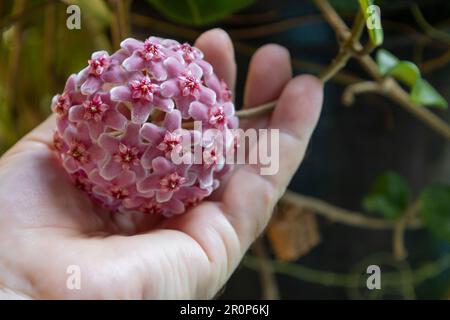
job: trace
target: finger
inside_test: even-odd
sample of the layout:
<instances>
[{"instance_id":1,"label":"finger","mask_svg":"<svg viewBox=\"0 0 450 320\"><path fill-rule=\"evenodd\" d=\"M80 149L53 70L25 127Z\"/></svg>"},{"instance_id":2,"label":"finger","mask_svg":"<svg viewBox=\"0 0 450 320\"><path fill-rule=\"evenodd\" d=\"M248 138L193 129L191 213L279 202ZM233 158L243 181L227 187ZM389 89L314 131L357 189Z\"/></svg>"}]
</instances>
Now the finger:
<instances>
[{"instance_id":1,"label":"finger","mask_svg":"<svg viewBox=\"0 0 450 320\"><path fill-rule=\"evenodd\" d=\"M246 81L244 99L244 108L250 108L277 99L281 93L284 87L292 77L292 71L289 51L284 47L274 44L269 44L258 49L251 59L248 76ZM250 127L265 127L267 123L267 117L263 118L241 121L241 127L245 128Z\"/></svg>"},{"instance_id":2,"label":"finger","mask_svg":"<svg viewBox=\"0 0 450 320\"><path fill-rule=\"evenodd\" d=\"M43 145L51 147L53 143L53 134L55 130L56 126L56 115L51 115L43 122L31 131L21 139L2 156L2 159L7 159L9 156L18 152L28 151L32 151L34 146L39 147Z\"/></svg>"},{"instance_id":3,"label":"finger","mask_svg":"<svg viewBox=\"0 0 450 320\"><path fill-rule=\"evenodd\" d=\"M304 75L295 78L290 82L283 92L271 118L269 127L272 129L279 129L280 135L279 154L280 152L279 165L280 170L277 174L267 176L278 191L281 196L300 164L306 151L310 139L319 118L323 100L323 84L318 78L308 75Z\"/></svg>"},{"instance_id":4,"label":"finger","mask_svg":"<svg viewBox=\"0 0 450 320\"><path fill-rule=\"evenodd\" d=\"M236 78L236 66L232 41L227 33L221 29L217 28L208 31L199 36L194 45L203 52L206 60L212 65L217 76L225 81L231 90L234 90Z\"/></svg>"},{"instance_id":5,"label":"finger","mask_svg":"<svg viewBox=\"0 0 450 320\"><path fill-rule=\"evenodd\" d=\"M290 81L283 91L269 123L270 128L280 129L279 142L279 155L272 155L272 161L279 161L278 171L273 175L261 175L261 166L248 164L238 169L229 180L223 200L230 219L235 227L244 248L248 247L267 224L274 206L283 193L302 160L310 138L319 117L322 101L322 85L319 80L311 76L299 76ZM257 152L268 142L261 138L249 152Z\"/></svg>"},{"instance_id":6,"label":"finger","mask_svg":"<svg viewBox=\"0 0 450 320\"><path fill-rule=\"evenodd\" d=\"M248 75L245 86L244 105L246 108L274 100L279 97L283 88L292 76L292 70L290 62L290 55L288 50L281 46L274 44L269 44L262 47L256 51L251 60Z\"/></svg>"},{"instance_id":7,"label":"finger","mask_svg":"<svg viewBox=\"0 0 450 320\"><path fill-rule=\"evenodd\" d=\"M54 132L56 129L56 116L57 115L53 114L48 117L48 118L35 128L26 135L23 139L24 140L28 140L37 141L50 145L53 143L53 136Z\"/></svg>"}]
</instances>

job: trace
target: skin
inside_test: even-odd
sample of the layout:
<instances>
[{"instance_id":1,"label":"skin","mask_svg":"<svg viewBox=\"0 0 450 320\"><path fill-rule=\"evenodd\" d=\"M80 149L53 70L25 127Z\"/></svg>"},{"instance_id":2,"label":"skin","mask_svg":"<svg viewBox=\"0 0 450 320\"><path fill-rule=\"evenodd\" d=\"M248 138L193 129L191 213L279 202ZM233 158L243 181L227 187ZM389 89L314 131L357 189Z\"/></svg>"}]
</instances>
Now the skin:
<instances>
[{"instance_id":1,"label":"skin","mask_svg":"<svg viewBox=\"0 0 450 320\"><path fill-rule=\"evenodd\" d=\"M279 98L275 111L269 116L240 122L243 127L280 128L280 169L277 175L260 176L256 166L239 166L226 180L210 201L205 201L185 214L171 219L163 219L151 216L114 214L105 212L92 204L85 194L73 186L55 158L52 148L52 137L55 126L53 115L18 142L0 160L0 298L71 299L202 299L211 298L220 290L237 266L250 245L266 226L273 208L301 163L311 136L319 117L322 103L322 83L315 77L304 75L293 78L288 50L280 46L271 44L260 48L252 57L245 87L244 105L253 106ZM205 57L213 66L216 73L226 81L231 88L235 86L236 70L232 43L224 30L214 29L201 35L194 44L205 53ZM81 273L81 290L68 290L66 283L68 277L67 268L71 265L79 265Z\"/></svg>"}]
</instances>

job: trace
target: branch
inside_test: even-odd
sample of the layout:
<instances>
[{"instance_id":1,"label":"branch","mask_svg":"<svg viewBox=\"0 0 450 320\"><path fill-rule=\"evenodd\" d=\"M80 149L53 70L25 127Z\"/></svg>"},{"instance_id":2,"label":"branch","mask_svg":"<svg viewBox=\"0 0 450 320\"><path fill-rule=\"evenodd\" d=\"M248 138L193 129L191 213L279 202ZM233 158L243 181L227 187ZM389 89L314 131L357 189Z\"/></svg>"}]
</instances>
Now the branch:
<instances>
[{"instance_id":1,"label":"branch","mask_svg":"<svg viewBox=\"0 0 450 320\"><path fill-rule=\"evenodd\" d=\"M408 93L400 86L396 80L391 77L382 77L375 62L369 55L362 55L356 54L355 56L361 65L372 78L383 86L388 82L389 86L381 92L386 96L390 98L415 116L430 128L444 137L450 140L450 127L446 122L422 105L418 105L411 101ZM351 34L344 22L326 0L315 0L316 4L322 12L325 18L336 32L339 39L348 39L349 35L353 40L353 48L355 53L367 51L359 42L355 36L354 29ZM350 57L348 50L341 50L330 66L321 75L322 80L327 81L343 67ZM235 114L239 117L251 117L267 113L271 111L275 108L277 101L272 101L264 105L239 111Z\"/></svg>"},{"instance_id":2,"label":"branch","mask_svg":"<svg viewBox=\"0 0 450 320\"><path fill-rule=\"evenodd\" d=\"M358 212L346 210L330 204L322 200L312 197L298 194L288 190L284 195L281 200L296 206L312 210L317 214L321 215L330 220L347 225L370 229L382 230L387 229L393 229L395 225L395 222L379 218L374 218L370 217L365 214ZM416 218L415 219L411 219L406 222L405 226L412 229L417 229L422 227L421 221Z\"/></svg>"},{"instance_id":3,"label":"branch","mask_svg":"<svg viewBox=\"0 0 450 320\"><path fill-rule=\"evenodd\" d=\"M378 82L370 81L364 81L347 86L343 93L342 98L342 102L345 106L349 106L353 104L354 103L355 95L361 94L364 93L379 92L380 91L382 87Z\"/></svg>"},{"instance_id":4,"label":"branch","mask_svg":"<svg viewBox=\"0 0 450 320\"><path fill-rule=\"evenodd\" d=\"M397 220L394 228L393 237L393 255L396 260L400 261L405 259L407 255L407 251L405 247L404 240L404 236L406 227L409 221L410 221L415 217L418 212L420 203L417 199L408 208L404 214Z\"/></svg>"},{"instance_id":5,"label":"branch","mask_svg":"<svg viewBox=\"0 0 450 320\"><path fill-rule=\"evenodd\" d=\"M358 41L364 28L364 19L360 11L356 16L352 32L345 32L344 30L340 30L340 36L341 34L343 43L340 47L338 55L333 60L329 66L320 72L319 78L324 82L328 81L342 69L343 69L352 55L354 46ZM251 108L246 108L237 112L236 115L241 119L253 117L265 114L271 112L275 107L277 103L277 100L275 100L259 106ZM338 19L332 14L328 14L329 12L323 12L327 20L336 25L335 27L339 29L345 26L338 23ZM317 3L322 3L323 1L318 0Z\"/></svg>"},{"instance_id":6,"label":"branch","mask_svg":"<svg viewBox=\"0 0 450 320\"><path fill-rule=\"evenodd\" d=\"M254 242L253 247L253 251L255 255L258 259L259 264L260 278L262 293L262 298L265 300L279 300L279 291L275 275L272 266L271 262L269 258L264 244L261 237Z\"/></svg>"}]
</instances>

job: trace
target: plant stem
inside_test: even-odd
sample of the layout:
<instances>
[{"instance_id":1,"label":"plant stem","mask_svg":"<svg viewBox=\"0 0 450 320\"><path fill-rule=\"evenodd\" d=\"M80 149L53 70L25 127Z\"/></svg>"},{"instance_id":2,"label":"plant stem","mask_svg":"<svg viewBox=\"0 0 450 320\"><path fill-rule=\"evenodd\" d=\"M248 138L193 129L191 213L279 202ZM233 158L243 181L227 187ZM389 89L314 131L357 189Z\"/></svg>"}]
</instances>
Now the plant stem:
<instances>
[{"instance_id":1,"label":"plant stem","mask_svg":"<svg viewBox=\"0 0 450 320\"><path fill-rule=\"evenodd\" d=\"M258 238L253 245L253 251L259 262L260 280L262 292L262 300L279 300L279 289L277 283L276 278L274 274L271 262L268 256L267 251L262 238Z\"/></svg>"},{"instance_id":2,"label":"plant stem","mask_svg":"<svg viewBox=\"0 0 450 320\"><path fill-rule=\"evenodd\" d=\"M404 237L406 229L407 224L415 217L419 209L420 203L417 199L410 205L399 219L395 223L394 231L393 236L393 255L396 260L400 261L405 259L407 255L407 251L405 247L404 241Z\"/></svg>"},{"instance_id":3,"label":"plant stem","mask_svg":"<svg viewBox=\"0 0 450 320\"><path fill-rule=\"evenodd\" d=\"M321 215L330 220L347 225L352 226L369 229L381 230L386 229L391 229L395 227L395 223L391 221L379 218L374 218L370 217L366 214L354 211L350 211L330 204L322 200L312 197L298 194L294 192L287 190L281 200L295 206L300 207L314 211L317 214ZM421 228L422 224L421 221L416 218L414 219L409 219L405 224L408 228L415 229Z\"/></svg>"},{"instance_id":4,"label":"plant stem","mask_svg":"<svg viewBox=\"0 0 450 320\"><path fill-rule=\"evenodd\" d=\"M421 120L432 129L446 138L450 140L450 126L445 122L425 107L414 103L411 100L408 93L400 86L396 80L391 77L387 77L385 78L381 75L375 62L369 55L359 56L357 54L356 58L364 69L378 82L382 83L388 79L388 83L390 84L384 92L384 94ZM329 3L325 0L315 0L315 2L333 28L338 33L338 37L342 38L347 36L349 31L346 25ZM362 45L359 43L355 43L355 48L357 52L363 49Z\"/></svg>"}]
</instances>

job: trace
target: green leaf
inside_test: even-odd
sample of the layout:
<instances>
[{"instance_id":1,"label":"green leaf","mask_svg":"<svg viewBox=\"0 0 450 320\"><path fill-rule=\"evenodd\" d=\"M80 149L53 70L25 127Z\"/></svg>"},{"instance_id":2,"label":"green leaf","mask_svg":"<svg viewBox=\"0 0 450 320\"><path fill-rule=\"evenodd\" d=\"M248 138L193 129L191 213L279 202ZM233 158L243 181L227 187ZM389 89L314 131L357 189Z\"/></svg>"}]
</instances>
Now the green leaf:
<instances>
[{"instance_id":1,"label":"green leaf","mask_svg":"<svg viewBox=\"0 0 450 320\"><path fill-rule=\"evenodd\" d=\"M376 55L376 60L379 70L382 75L386 75L388 71L397 65L400 61L400 60L388 51L384 49L378 49Z\"/></svg>"},{"instance_id":2,"label":"green leaf","mask_svg":"<svg viewBox=\"0 0 450 320\"><path fill-rule=\"evenodd\" d=\"M209 0L148 0L155 8L168 18L176 22L199 26L208 24L219 20L234 12L239 10L252 4L256 0L217 0L213 1Z\"/></svg>"},{"instance_id":3,"label":"green leaf","mask_svg":"<svg viewBox=\"0 0 450 320\"><path fill-rule=\"evenodd\" d=\"M447 109L448 107L447 101L424 79L419 79L414 85L411 92L410 96L412 101L418 104L421 104L426 106L435 107L443 109Z\"/></svg>"},{"instance_id":4,"label":"green leaf","mask_svg":"<svg viewBox=\"0 0 450 320\"><path fill-rule=\"evenodd\" d=\"M410 200L410 189L406 181L399 175L397 173L388 171L378 177L373 185L369 194L365 196L362 203L365 210L383 215L384 216L389 219L397 219L406 209Z\"/></svg>"},{"instance_id":5,"label":"green leaf","mask_svg":"<svg viewBox=\"0 0 450 320\"><path fill-rule=\"evenodd\" d=\"M382 45L384 36L382 27L381 22L380 8L374 5L374 0L359 0L359 4L365 19L368 32L371 42L376 46Z\"/></svg>"},{"instance_id":6,"label":"green leaf","mask_svg":"<svg viewBox=\"0 0 450 320\"><path fill-rule=\"evenodd\" d=\"M398 80L406 84L411 87L413 87L418 79L421 77L419 68L413 63L408 61L400 61L393 67L388 70L386 74L392 76Z\"/></svg>"},{"instance_id":7,"label":"green leaf","mask_svg":"<svg viewBox=\"0 0 450 320\"><path fill-rule=\"evenodd\" d=\"M450 186L431 186L423 190L419 197L420 205L419 213L430 230L439 237L450 241Z\"/></svg>"}]
</instances>

